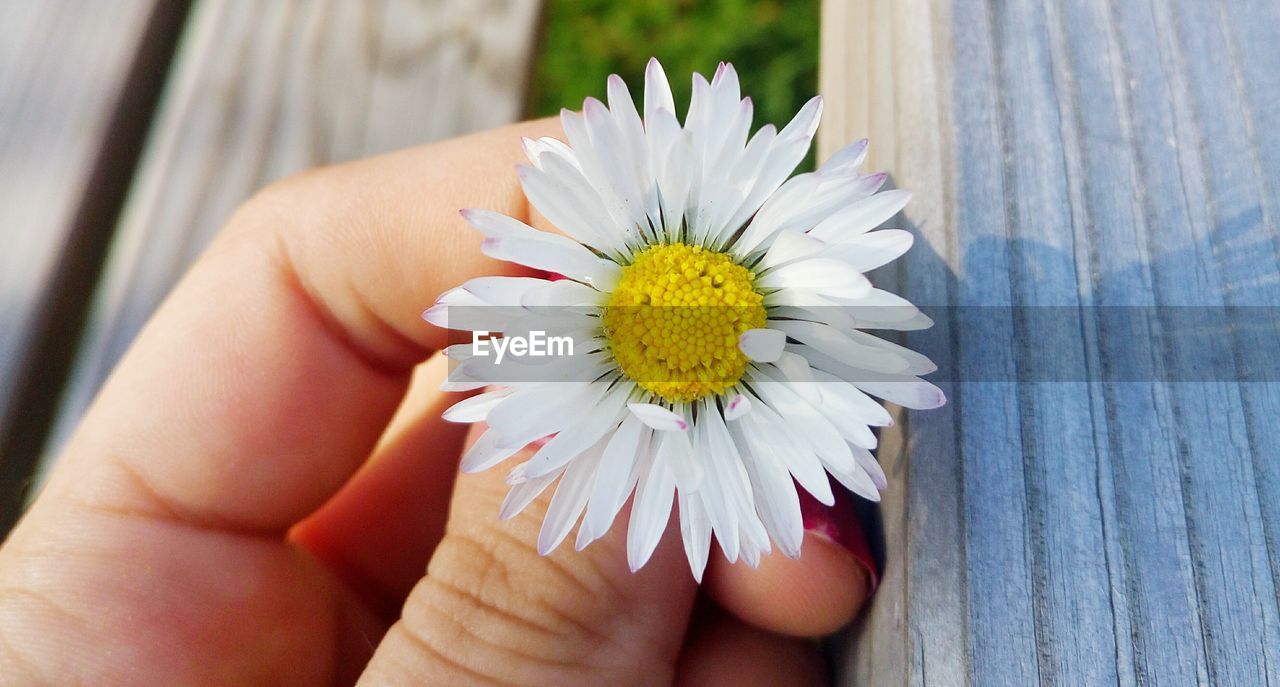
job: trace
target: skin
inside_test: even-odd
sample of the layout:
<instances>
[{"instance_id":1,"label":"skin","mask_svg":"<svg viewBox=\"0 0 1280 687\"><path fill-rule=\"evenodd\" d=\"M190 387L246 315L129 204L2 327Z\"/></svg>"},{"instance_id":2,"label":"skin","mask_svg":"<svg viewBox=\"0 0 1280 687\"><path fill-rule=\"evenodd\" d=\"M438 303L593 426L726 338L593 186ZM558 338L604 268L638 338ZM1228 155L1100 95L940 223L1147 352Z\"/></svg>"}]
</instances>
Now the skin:
<instances>
[{"instance_id":1,"label":"skin","mask_svg":"<svg viewBox=\"0 0 1280 687\"><path fill-rule=\"evenodd\" d=\"M567 545L545 558L533 550L547 495L511 522L495 518L505 490L502 469L457 479L456 466L470 430L438 419L441 411L460 397L435 390L445 367L427 359L445 343L445 333L418 318L441 292L471 277L515 272L479 254L480 236L459 218L459 207L480 207L529 218L513 169L521 159L519 136L559 135L556 122L538 121L310 172L276 183L246 203L165 302L107 382L38 499L0 550L0 684L187 685L567 685L808 685L825 678L812 644L795 638L823 634L850 620L864 599L866 578L839 545L809 533L799 561L769 555L757 572L716 561L707 570L708 609L688 633L698 590L687 568L674 519L651 562L636 575L626 569L624 513L609 534L580 554Z\"/></svg>"}]
</instances>

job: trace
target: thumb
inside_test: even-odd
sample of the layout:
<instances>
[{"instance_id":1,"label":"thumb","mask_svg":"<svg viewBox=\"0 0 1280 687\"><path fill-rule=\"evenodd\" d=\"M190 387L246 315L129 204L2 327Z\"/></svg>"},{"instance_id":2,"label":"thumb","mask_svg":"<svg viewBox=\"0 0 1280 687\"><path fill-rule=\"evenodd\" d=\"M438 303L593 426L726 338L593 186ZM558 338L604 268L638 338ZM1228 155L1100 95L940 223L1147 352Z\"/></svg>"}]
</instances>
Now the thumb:
<instances>
[{"instance_id":1,"label":"thumb","mask_svg":"<svg viewBox=\"0 0 1280 687\"><path fill-rule=\"evenodd\" d=\"M499 469L459 477L445 535L430 561L427 575L408 597L399 622L385 635L359 684L467 685L472 684L539 685L621 685L671 684L696 590L675 528L669 528L648 564L637 573L629 572L626 549L625 509L609 533L580 552L565 544L548 556L540 556L535 547L549 497L547 492L511 521L496 517L508 490Z\"/></svg>"}]
</instances>

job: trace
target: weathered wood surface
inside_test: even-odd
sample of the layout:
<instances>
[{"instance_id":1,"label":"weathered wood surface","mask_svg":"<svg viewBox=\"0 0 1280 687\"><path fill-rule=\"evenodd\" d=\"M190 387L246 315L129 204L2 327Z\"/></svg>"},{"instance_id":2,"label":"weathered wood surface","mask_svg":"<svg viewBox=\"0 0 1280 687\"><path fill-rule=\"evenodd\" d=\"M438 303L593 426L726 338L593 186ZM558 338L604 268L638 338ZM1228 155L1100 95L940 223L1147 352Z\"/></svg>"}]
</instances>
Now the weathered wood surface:
<instances>
[{"instance_id":1,"label":"weathered wood surface","mask_svg":"<svg viewBox=\"0 0 1280 687\"><path fill-rule=\"evenodd\" d=\"M52 460L106 376L160 300L242 200L272 180L307 167L355 158L508 123L521 115L540 8L538 0L461 0L348 2L344 0L297 0L266 3L200 0L195 7L156 126L117 235L59 417L46 450L46 465Z\"/></svg>"},{"instance_id":2,"label":"weathered wood surface","mask_svg":"<svg viewBox=\"0 0 1280 687\"><path fill-rule=\"evenodd\" d=\"M37 318L61 253L66 249L75 215L85 195L95 159L103 146L109 124L153 4L153 0L86 3L80 0L51 0L39 2L0 2L0 167L0 420L10 415L21 366L28 356Z\"/></svg>"},{"instance_id":3,"label":"weathered wood surface","mask_svg":"<svg viewBox=\"0 0 1280 687\"><path fill-rule=\"evenodd\" d=\"M1165 332L1164 310L1133 308L1152 315L1149 332L1117 332L1109 327L1110 306L1196 306L1221 320L1210 341L1225 368L1280 364L1273 333L1280 299L1277 251L1280 204L1280 4L1270 0L1078 0L825 0L822 89L829 98L821 146L828 152L859 135L872 137L872 164L917 193L903 220L920 239L900 269L879 276L919 304L1061 306L1077 314L1050 353L1100 379L1119 370L1154 369L1146 381L1018 381L1041 333L1019 308L979 329L962 326L959 309L942 309L935 329L905 339L945 362L937 377L985 379L944 384L951 402L944 410L906 413L880 449L893 485L884 502L888 561L871 613L849 639L846 684L979 685L1211 684L1257 686L1280 681L1280 383L1169 379L1206 359Z\"/></svg>"}]
</instances>

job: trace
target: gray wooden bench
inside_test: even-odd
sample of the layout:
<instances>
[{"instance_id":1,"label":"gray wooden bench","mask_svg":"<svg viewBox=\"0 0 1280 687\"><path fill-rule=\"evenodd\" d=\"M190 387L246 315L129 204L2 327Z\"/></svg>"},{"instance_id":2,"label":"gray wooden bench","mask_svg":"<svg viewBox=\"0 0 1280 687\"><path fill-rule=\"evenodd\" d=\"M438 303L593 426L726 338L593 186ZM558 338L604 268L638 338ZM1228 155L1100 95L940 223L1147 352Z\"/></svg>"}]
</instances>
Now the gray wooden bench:
<instances>
[{"instance_id":1,"label":"gray wooden bench","mask_svg":"<svg viewBox=\"0 0 1280 687\"><path fill-rule=\"evenodd\" d=\"M75 339L135 163L165 77L166 67L187 11L186 3L126 0L110 3L87 3L76 0L51 0L37 3L11 2L0 4L0 220L0 530L6 533L20 512L65 373L72 360Z\"/></svg>"},{"instance_id":2,"label":"gray wooden bench","mask_svg":"<svg viewBox=\"0 0 1280 687\"><path fill-rule=\"evenodd\" d=\"M222 0L176 0L58 1L43 3L0 3L0 45L13 59L0 60L1 107L14 108L15 130L0 132L0 167L5 170L0 207L0 296L0 534L17 519L42 456L48 466L121 354L173 284L239 203L267 182L304 168L402 148L515 121L522 113L541 2L532 0L477 3L466 0L351 2L344 0L297 0L263 3Z\"/></svg>"},{"instance_id":3,"label":"gray wooden bench","mask_svg":"<svg viewBox=\"0 0 1280 687\"><path fill-rule=\"evenodd\" d=\"M821 145L827 152L858 135L872 137L872 166L892 170L896 184L916 193L904 219L920 240L898 269L880 276L916 302L934 306L938 327L905 338L938 359L951 403L944 410L906 413L879 453L892 479L883 510L887 556L884 579L870 612L848 641L849 684L976 685L1217 684L1251 686L1280 682L1280 387L1276 377L1280 281L1277 257L1280 184L1280 3L1264 0L857 0L827 0L824 6L822 91L829 96ZM1187 317L1209 326L1208 357L1181 331ZM1069 325L1045 332L1047 306ZM1045 364L1084 375L1037 377ZM1026 346L1052 345L1047 362Z\"/></svg>"}]
</instances>

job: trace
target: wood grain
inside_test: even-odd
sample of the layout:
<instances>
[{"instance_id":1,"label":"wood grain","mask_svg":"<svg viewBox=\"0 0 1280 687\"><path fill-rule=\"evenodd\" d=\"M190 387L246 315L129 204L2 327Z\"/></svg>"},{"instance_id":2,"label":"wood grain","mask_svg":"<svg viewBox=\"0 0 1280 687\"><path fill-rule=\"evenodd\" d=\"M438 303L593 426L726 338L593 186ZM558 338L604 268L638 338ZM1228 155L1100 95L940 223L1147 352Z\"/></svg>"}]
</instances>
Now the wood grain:
<instances>
[{"instance_id":1,"label":"wood grain","mask_svg":"<svg viewBox=\"0 0 1280 687\"><path fill-rule=\"evenodd\" d=\"M34 327L61 252L66 247L75 213L86 191L95 158L98 154L153 4L152 0L122 0L110 3L85 3L78 0L50 0L46 2L0 2L0 142L0 276L0 419L9 415L22 364L34 337Z\"/></svg>"},{"instance_id":2,"label":"wood grain","mask_svg":"<svg viewBox=\"0 0 1280 687\"><path fill-rule=\"evenodd\" d=\"M917 193L903 220L920 239L901 267L879 280L943 314L934 330L904 338L944 362L939 378L984 380L944 384L952 403L942 411L908 412L880 450L894 484L883 506L889 552L884 582L864 623L851 634L846 678L849 684L994 685L1059 684L1272 684L1280 673L1280 446L1280 384L1221 379L1169 381L1205 360L1173 334L1168 307L1189 306L1220 319L1213 342L1228 369L1280 363L1273 337L1280 296L1277 261L1280 173L1280 45L1274 40L1280 5L1265 1L1154 0L1148 3L1050 0L828 0L824 5L822 84L829 101L821 145L827 153L858 136L872 137L872 164ZM1049 353L1103 380L1114 370L1151 369L1149 380L1024 382L1044 323L1021 306L1061 306L1074 316ZM981 329L964 326L963 306L1014 305L1007 320L985 317ZM1118 331L1108 314L1120 306L1151 315L1146 332Z\"/></svg>"},{"instance_id":3,"label":"wood grain","mask_svg":"<svg viewBox=\"0 0 1280 687\"><path fill-rule=\"evenodd\" d=\"M307 167L356 158L507 123L520 116L540 9L537 0L385 0L356 3L342 0L294 0L268 3L198 0L146 156L127 205L46 456L55 456L105 377L162 298L239 203L269 181Z\"/></svg>"}]
</instances>

